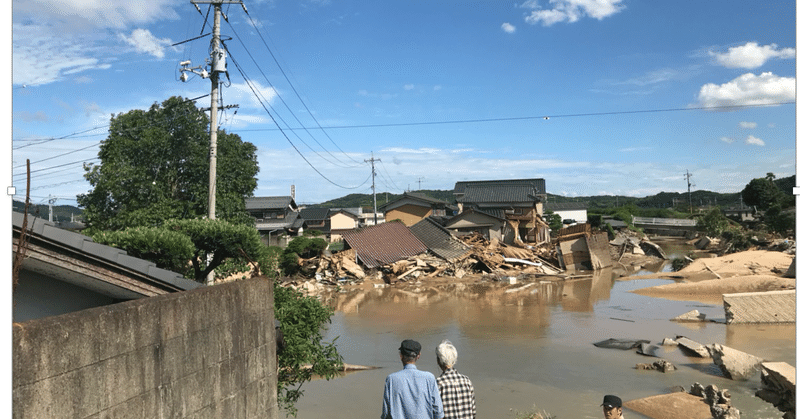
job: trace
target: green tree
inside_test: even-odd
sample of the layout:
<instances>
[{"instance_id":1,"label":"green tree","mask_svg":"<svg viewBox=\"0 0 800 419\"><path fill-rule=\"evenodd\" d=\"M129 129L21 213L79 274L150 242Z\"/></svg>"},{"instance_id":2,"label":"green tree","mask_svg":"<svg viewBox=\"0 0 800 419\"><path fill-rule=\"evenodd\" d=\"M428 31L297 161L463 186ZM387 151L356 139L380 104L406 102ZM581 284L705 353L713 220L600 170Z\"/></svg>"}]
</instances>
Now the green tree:
<instances>
[{"instance_id":1,"label":"green tree","mask_svg":"<svg viewBox=\"0 0 800 419\"><path fill-rule=\"evenodd\" d=\"M764 178L760 178L752 179L741 192L743 202L747 205L754 206L759 210L764 211L775 205L782 205L785 200L785 194L781 192L772 180L768 177Z\"/></svg>"},{"instance_id":2,"label":"green tree","mask_svg":"<svg viewBox=\"0 0 800 419\"><path fill-rule=\"evenodd\" d=\"M719 207L714 207L705 213L698 221L697 227L701 230L714 237L718 237L728 228L729 224L727 217L720 211Z\"/></svg>"},{"instance_id":3,"label":"green tree","mask_svg":"<svg viewBox=\"0 0 800 419\"><path fill-rule=\"evenodd\" d=\"M790 230L794 229L795 220L793 213L783 211L779 205L774 205L765 211L764 218L764 222L771 232L785 233Z\"/></svg>"},{"instance_id":4,"label":"green tree","mask_svg":"<svg viewBox=\"0 0 800 419\"><path fill-rule=\"evenodd\" d=\"M228 260L242 264L250 263L265 266L265 271L270 272L273 268L269 265L268 250L261 242L257 230L247 225L230 223L222 220L194 219L192 220L165 220L160 227L137 227L116 231L95 232L91 237L97 242L124 249L131 255L151 261L161 268L171 270L203 282L210 272Z\"/></svg>"},{"instance_id":5,"label":"green tree","mask_svg":"<svg viewBox=\"0 0 800 419\"><path fill-rule=\"evenodd\" d=\"M274 292L275 316L280 322L286 344L284 351L279 355L278 386L277 390L279 407L295 417L297 410L294 403L303 395L302 385L316 375L329 379L336 375L343 365L343 361L335 346L335 339L331 342L323 342L322 334L325 324L329 323L334 310L322 304L317 298L305 295L291 288L281 286L276 282Z\"/></svg>"},{"instance_id":6,"label":"green tree","mask_svg":"<svg viewBox=\"0 0 800 419\"><path fill-rule=\"evenodd\" d=\"M227 259L237 259L255 263L261 260L266 248L260 240L260 235L255 228L242 224L233 224L223 220L192 219L188 220L167 220L162 227L167 230L183 234L189 238L194 245L194 251L190 259L194 272L194 278L198 280L204 280L210 272L219 266Z\"/></svg>"},{"instance_id":7,"label":"green tree","mask_svg":"<svg viewBox=\"0 0 800 419\"><path fill-rule=\"evenodd\" d=\"M549 228L554 235L558 233L563 226L562 220L560 215L553 212L554 211L546 210L543 217L547 220Z\"/></svg>"},{"instance_id":8,"label":"green tree","mask_svg":"<svg viewBox=\"0 0 800 419\"><path fill-rule=\"evenodd\" d=\"M187 219L205 216L208 212L209 144L209 119L193 102L179 97L172 97L160 104L154 104L147 110L131 110L111 117L108 137L101 143L99 152L100 164L85 166L85 176L92 188L89 192L78 196L79 206L83 208L84 221L91 230L117 230L138 226L156 226L168 219ZM250 220L244 209L244 198L253 195L258 169L255 145L242 141L238 135L219 130L217 140L216 218L239 222Z\"/></svg>"}]
</instances>

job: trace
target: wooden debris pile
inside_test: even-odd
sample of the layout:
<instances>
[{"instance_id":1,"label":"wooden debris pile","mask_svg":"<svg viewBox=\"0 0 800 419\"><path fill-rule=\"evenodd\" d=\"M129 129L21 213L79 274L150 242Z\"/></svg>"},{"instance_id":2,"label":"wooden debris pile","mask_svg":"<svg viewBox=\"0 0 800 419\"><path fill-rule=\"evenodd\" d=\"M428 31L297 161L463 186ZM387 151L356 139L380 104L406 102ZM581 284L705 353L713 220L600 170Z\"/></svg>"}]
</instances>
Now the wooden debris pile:
<instances>
[{"instance_id":1,"label":"wooden debris pile","mask_svg":"<svg viewBox=\"0 0 800 419\"><path fill-rule=\"evenodd\" d=\"M335 285L344 282L360 282L369 276L387 283L434 277L450 277L461 278L467 275L478 274L514 275L519 274L544 275L557 275L563 271L553 264L553 249L544 246L534 247L517 247L503 243L496 239L488 240L478 232L460 238L472 249L456 261L447 261L431 254L423 254L408 258L367 272L357 263L355 251L351 249L333 254L299 261L308 277L312 272L317 282Z\"/></svg>"}]
</instances>

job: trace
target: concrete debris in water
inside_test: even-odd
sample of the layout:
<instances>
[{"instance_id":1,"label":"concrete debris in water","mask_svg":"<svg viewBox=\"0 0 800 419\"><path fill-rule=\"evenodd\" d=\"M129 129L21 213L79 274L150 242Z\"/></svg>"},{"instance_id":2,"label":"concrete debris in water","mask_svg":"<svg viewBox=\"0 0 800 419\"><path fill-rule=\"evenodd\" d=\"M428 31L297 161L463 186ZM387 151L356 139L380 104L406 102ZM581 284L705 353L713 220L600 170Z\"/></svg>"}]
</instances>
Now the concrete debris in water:
<instances>
[{"instance_id":1,"label":"concrete debris in water","mask_svg":"<svg viewBox=\"0 0 800 419\"><path fill-rule=\"evenodd\" d=\"M706 347L712 357L715 364L720 367L724 375L728 378L735 380L746 380L753 375L757 373L761 364L763 359L729 347L715 343Z\"/></svg>"},{"instance_id":2,"label":"concrete debris in water","mask_svg":"<svg viewBox=\"0 0 800 419\"><path fill-rule=\"evenodd\" d=\"M761 367L761 378L762 388L756 392L756 396L772 404L784 413L783 419L794 419L796 416L796 371L794 367L784 362L764 362Z\"/></svg>"},{"instance_id":3,"label":"concrete debris in water","mask_svg":"<svg viewBox=\"0 0 800 419\"><path fill-rule=\"evenodd\" d=\"M642 363L636 364L636 370L653 370L658 371L664 373L673 371L678 370L673 364L665 360L661 359L650 364Z\"/></svg>"},{"instance_id":4,"label":"concrete debris in water","mask_svg":"<svg viewBox=\"0 0 800 419\"><path fill-rule=\"evenodd\" d=\"M697 310L693 310L676 317L672 318L671 321L682 322L703 322L706 318L705 314L701 313Z\"/></svg>"}]
</instances>

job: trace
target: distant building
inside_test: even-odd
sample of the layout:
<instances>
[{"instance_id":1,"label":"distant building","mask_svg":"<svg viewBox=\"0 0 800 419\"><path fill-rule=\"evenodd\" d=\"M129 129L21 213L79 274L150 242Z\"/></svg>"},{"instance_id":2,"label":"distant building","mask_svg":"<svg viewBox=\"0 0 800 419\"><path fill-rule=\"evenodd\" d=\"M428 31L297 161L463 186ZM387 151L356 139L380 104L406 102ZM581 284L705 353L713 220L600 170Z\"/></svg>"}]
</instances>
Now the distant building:
<instances>
[{"instance_id":1,"label":"distant building","mask_svg":"<svg viewBox=\"0 0 800 419\"><path fill-rule=\"evenodd\" d=\"M255 220L255 227L262 237L262 241L268 245L286 246L291 237L302 235L303 227L303 221L299 216L300 212L297 205L291 196L277 196L273 197L253 197L245 199L245 209Z\"/></svg>"}]
</instances>

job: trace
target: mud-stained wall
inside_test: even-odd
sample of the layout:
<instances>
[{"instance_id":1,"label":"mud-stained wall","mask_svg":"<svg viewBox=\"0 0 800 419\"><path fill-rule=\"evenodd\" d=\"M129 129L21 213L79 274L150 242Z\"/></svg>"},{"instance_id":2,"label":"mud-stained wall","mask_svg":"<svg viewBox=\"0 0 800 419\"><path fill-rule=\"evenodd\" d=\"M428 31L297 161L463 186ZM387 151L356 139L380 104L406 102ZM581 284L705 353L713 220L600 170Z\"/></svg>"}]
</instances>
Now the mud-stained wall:
<instances>
[{"instance_id":1,"label":"mud-stained wall","mask_svg":"<svg viewBox=\"0 0 800 419\"><path fill-rule=\"evenodd\" d=\"M148 298L13 324L13 418L20 418L250 418L275 418L279 416L276 395L276 358L274 340L272 283L263 277Z\"/></svg>"}]
</instances>

